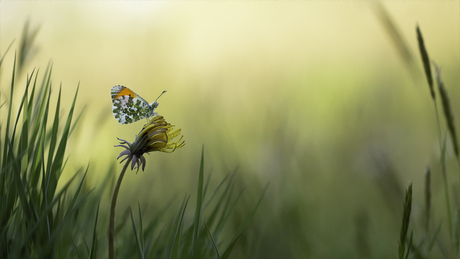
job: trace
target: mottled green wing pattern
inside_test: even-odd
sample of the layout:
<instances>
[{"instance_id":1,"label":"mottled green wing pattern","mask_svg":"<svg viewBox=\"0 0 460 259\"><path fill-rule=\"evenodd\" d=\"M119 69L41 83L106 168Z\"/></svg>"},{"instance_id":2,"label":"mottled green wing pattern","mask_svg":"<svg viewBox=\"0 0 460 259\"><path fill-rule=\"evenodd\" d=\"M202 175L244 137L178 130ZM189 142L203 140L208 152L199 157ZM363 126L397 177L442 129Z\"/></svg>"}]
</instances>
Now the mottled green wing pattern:
<instances>
[{"instance_id":1,"label":"mottled green wing pattern","mask_svg":"<svg viewBox=\"0 0 460 259\"><path fill-rule=\"evenodd\" d=\"M113 101L113 106L112 111L114 116L120 124L129 124L144 118L148 117L149 105L148 103L144 102L140 99L129 96L121 96Z\"/></svg>"},{"instance_id":2,"label":"mottled green wing pattern","mask_svg":"<svg viewBox=\"0 0 460 259\"><path fill-rule=\"evenodd\" d=\"M113 114L117 121L121 124L129 124L139 120L145 118L153 116L153 107L149 103L129 89L121 85L117 85L112 88L111 93L113 105L112 110Z\"/></svg>"}]
</instances>

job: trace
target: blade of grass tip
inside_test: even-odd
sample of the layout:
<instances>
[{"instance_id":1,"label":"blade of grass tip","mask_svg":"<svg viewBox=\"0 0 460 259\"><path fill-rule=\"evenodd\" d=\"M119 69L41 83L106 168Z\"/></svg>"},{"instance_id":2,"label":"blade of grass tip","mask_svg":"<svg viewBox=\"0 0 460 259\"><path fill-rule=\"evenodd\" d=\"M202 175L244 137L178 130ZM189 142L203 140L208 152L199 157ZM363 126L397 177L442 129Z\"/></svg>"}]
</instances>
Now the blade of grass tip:
<instances>
[{"instance_id":1,"label":"blade of grass tip","mask_svg":"<svg viewBox=\"0 0 460 259\"><path fill-rule=\"evenodd\" d=\"M84 174L81 180L77 189L74 194L74 195L71 200L67 208L65 215L66 218L67 216L72 209L73 211L77 199L80 194L83 185L84 179L85 179L89 168L89 163Z\"/></svg>"},{"instance_id":2,"label":"blade of grass tip","mask_svg":"<svg viewBox=\"0 0 460 259\"><path fill-rule=\"evenodd\" d=\"M174 238L173 245L171 252L170 259L177 259L179 255L180 241L181 234L183 222L183 219L187 205L189 198L190 197L187 197L183 206L179 221L177 225Z\"/></svg>"},{"instance_id":3,"label":"blade of grass tip","mask_svg":"<svg viewBox=\"0 0 460 259\"><path fill-rule=\"evenodd\" d=\"M407 234L410 221L411 208L412 200L412 184L409 184L409 185L406 192L403 208L402 225L401 225L398 255L399 255L399 259L403 259L404 258L407 241Z\"/></svg>"},{"instance_id":4,"label":"blade of grass tip","mask_svg":"<svg viewBox=\"0 0 460 259\"><path fill-rule=\"evenodd\" d=\"M224 204L222 209L221 216L218 223L217 222L216 232L213 233L216 235L220 232L220 229L224 221L224 219L230 209L230 201L233 195L235 185L232 181L231 185L229 193L228 193L226 201L222 203ZM217 214L214 214L210 215L214 217ZM214 221L214 218L213 219Z\"/></svg>"},{"instance_id":5,"label":"blade of grass tip","mask_svg":"<svg viewBox=\"0 0 460 259\"><path fill-rule=\"evenodd\" d=\"M11 140L12 138L12 143L14 143L16 130L17 128L18 123L21 116L22 111L24 106L25 101L27 100L28 90L30 84L30 80L29 78L27 79L28 83L26 85L23 96L21 100L20 105L18 109L18 111L13 129L12 135Z\"/></svg>"},{"instance_id":6,"label":"blade of grass tip","mask_svg":"<svg viewBox=\"0 0 460 259\"><path fill-rule=\"evenodd\" d=\"M29 104L27 110L28 117L30 118L30 128L34 130L30 130L31 134L29 138L30 145L34 145L37 139L38 129L38 127L36 131L35 129L37 124L39 124L40 120L34 117L33 114L33 109L32 111L34 101L36 86L38 75L39 70L36 71L35 76L34 82L32 86L31 93L29 99ZM32 154L37 149L33 148L29 150L29 157L33 157ZM32 164L33 166L34 162L32 159Z\"/></svg>"},{"instance_id":7,"label":"blade of grass tip","mask_svg":"<svg viewBox=\"0 0 460 259\"><path fill-rule=\"evenodd\" d=\"M431 209L431 173L430 168L428 165L426 170L425 177L425 231L428 236L429 230L430 217Z\"/></svg>"},{"instance_id":8,"label":"blade of grass tip","mask_svg":"<svg viewBox=\"0 0 460 259\"><path fill-rule=\"evenodd\" d=\"M394 20L390 15L381 2L377 1L373 1L372 3L376 14L383 27L386 31L389 37L393 42L393 44L397 51L399 55L405 63L406 67L412 72L414 72L414 68L413 64L414 64L413 56L408 45L404 39Z\"/></svg>"},{"instance_id":9,"label":"blade of grass tip","mask_svg":"<svg viewBox=\"0 0 460 259\"><path fill-rule=\"evenodd\" d=\"M46 174L46 182L47 190L46 188L47 193L48 201L53 197L57 183L58 178L57 173L53 168L55 163L58 163L57 159L53 159L57 141L57 135L59 127L59 117L61 98L61 87L59 90L58 98L56 106L54 122L51 131L51 137L50 142L48 146L48 162L46 166L47 167ZM59 154L55 155L58 156Z\"/></svg>"},{"instance_id":10,"label":"blade of grass tip","mask_svg":"<svg viewBox=\"0 0 460 259\"><path fill-rule=\"evenodd\" d=\"M69 136L69 132L71 124L73 114L75 106L76 100L78 94L79 86L78 86L68 115L66 123L64 127L61 139L58 147L54 159L51 170L53 176L53 180L52 184L51 194L54 194L55 189L57 185L57 180L58 180L60 176L60 172L64 158L67 141Z\"/></svg>"},{"instance_id":11,"label":"blade of grass tip","mask_svg":"<svg viewBox=\"0 0 460 259\"><path fill-rule=\"evenodd\" d=\"M97 228L98 217L100 202L99 200L97 207L96 215L95 220L93 232L93 237L92 241L90 254L89 257L91 259L96 258L97 243L97 234L96 236L97 230L96 232Z\"/></svg>"},{"instance_id":12,"label":"blade of grass tip","mask_svg":"<svg viewBox=\"0 0 460 259\"><path fill-rule=\"evenodd\" d=\"M207 208L207 207L219 190L223 185L224 182L228 179L230 179L231 182L232 180L236 174L237 170L238 172L238 167L237 167L232 174L227 174L224 178L218 185L215 189L212 194L209 198L205 205L204 204L203 210Z\"/></svg>"},{"instance_id":13,"label":"blade of grass tip","mask_svg":"<svg viewBox=\"0 0 460 259\"><path fill-rule=\"evenodd\" d=\"M46 100L46 96L50 96L51 90L51 79L52 67L51 63L49 63L45 71L43 79L38 89L37 97L34 104L34 113L33 117L37 119L37 121L41 121L41 117L46 104L50 104L45 101ZM40 123L37 123L36 127L38 127Z\"/></svg>"},{"instance_id":14,"label":"blade of grass tip","mask_svg":"<svg viewBox=\"0 0 460 259\"><path fill-rule=\"evenodd\" d=\"M420 53L422 60L422 61L424 68L425 73L429 87L431 96L434 102L436 100L435 91L434 92L433 82L429 57L425 47L424 40L422 34L418 25L416 27L417 38L419 46Z\"/></svg>"},{"instance_id":15,"label":"blade of grass tip","mask_svg":"<svg viewBox=\"0 0 460 259\"><path fill-rule=\"evenodd\" d=\"M266 192L268 189L269 185L268 183L264 190L262 194L254 208L252 210L247 216L242 226L243 226L243 229L245 229L247 225L248 225L250 220L252 219L256 212L258 208L261 203Z\"/></svg>"},{"instance_id":16,"label":"blade of grass tip","mask_svg":"<svg viewBox=\"0 0 460 259\"><path fill-rule=\"evenodd\" d=\"M133 229L137 244L138 251L142 259L144 259L144 254L140 240L137 232L133 216L131 208L129 208L130 215L131 217L132 225Z\"/></svg>"},{"instance_id":17,"label":"blade of grass tip","mask_svg":"<svg viewBox=\"0 0 460 259\"><path fill-rule=\"evenodd\" d=\"M4 136L5 141L9 139L10 126L12 110L12 104L14 89L15 82L16 66L16 52L15 55L13 64L13 68L11 84L9 102L7 118L5 133L5 138ZM6 143L4 145L3 157L2 161L7 161L8 149L9 145Z\"/></svg>"},{"instance_id":18,"label":"blade of grass tip","mask_svg":"<svg viewBox=\"0 0 460 259\"><path fill-rule=\"evenodd\" d=\"M20 135L19 145L21 154L25 155L24 156L23 163L23 167L27 167L29 163L31 158L29 155L34 147L28 149L29 145L29 135L31 123L31 115L29 112L29 101L28 97L29 93L29 89L32 80L33 74L35 70L33 70L30 76L27 80L27 83L24 95L24 105L21 104L23 111L22 120L23 118L22 125L22 129ZM24 174L25 174L26 174L27 170L24 170ZM27 179L24 175L23 179Z\"/></svg>"},{"instance_id":19,"label":"blade of grass tip","mask_svg":"<svg viewBox=\"0 0 460 259\"><path fill-rule=\"evenodd\" d=\"M192 259L193 257L195 248L198 237L199 227L201 215L202 203L203 186L204 164L204 147L203 145L202 150L200 168L199 173L199 177L197 195L197 199L195 215L194 226L193 244L192 251Z\"/></svg>"},{"instance_id":20,"label":"blade of grass tip","mask_svg":"<svg viewBox=\"0 0 460 259\"><path fill-rule=\"evenodd\" d=\"M204 223L205 227L211 240L213 244L213 246L218 256L218 258L221 258L221 255L219 251L216 243L205 221Z\"/></svg>"},{"instance_id":21,"label":"blade of grass tip","mask_svg":"<svg viewBox=\"0 0 460 259\"><path fill-rule=\"evenodd\" d=\"M14 39L7 48L6 50L0 59L0 68L6 55L13 44L14 43Z\"/></svg>"},{"instance_id":22,"label":"blade of grass tip","mask_svg":"<svg viewBox=\"0 0 460 259\"><path fill-rule=\"evenodd\" d=\"M214 222L215 218L216 218L220 208L223 206L225 197L228 196L227 194L231 189L233 185L233 179L235 175L236 174L232 174L230 178L227 182L226 186L215 206L208 219L208 222L211 226Z\"/></svg>"},{"instance_id":23,"label":"blade of grass tip","mask_svg":"<svg viewBox=\"0 0 460 259\"><path fill-rule=\"evenodd\" d=\"M142 251L144 251L145 248L144 243L144 231L142 217L142 212L140 207L140 203L138 203L139 219L139 228L140 226L139 238ZM144 255L143 256L144 258Z\"/></svg>"},{"instance_id":24,"label":"blade of grass tip","mask_svg":"<svg viewBox=\"0 0 460 259\"><path fill-rule=\"evenodd\" d=\"M211 173L209 173L206 179L206 183L204 184L203 195L203 200L206 196L209 185L211 177ZM204 210L204 207L203 208Z\"/></svg>"},{"instance_id":25,"label":"blade of grass tip","mask_svg":"<svg viewBox=\"0 0 460 259\"><path fill-rule=\"evenodd\" d=\"M71 211L71 214L75 212L80 206L82 202L86 199L87 195L88 196L97 188L94 188L92 189L85 194L74 206Z\"/></svg>"},{"instance_id":26,"label":"blade of grass tip","mask_svg":"<svg viewBox=\"0 0 460 259\"><path fill-rule=\"evenodd\" d=\"M234 248L239 240L241 236L244 231L244 230L237 235L224 252L220 258L221 259L228 259L231 254L232 253Z\"/></svg>"},{"instance_id":27,"label":"blade of grass tip","mask_svg":"<svg viewBox=\"0 0 460 259\"><path fill-rule=\"evenodd\" d=\"M238 201L242 195L244 191L245 190L241 190L240 192L234 201L233 201L231 206L230 207L227 203L224 208L225 214L223 211L221 218L218 223L216 228L216 232L214 233L220 233L228 219L238 203ZM230 195L228 201L229 204L230 199ZM229 206L229 208L226 207Z\"/></svg>"},{"instance_id":28,"label":"blade of grass tip","mask_svg":"<svg viewBox=\"0 0 460 259\"><path fill-rule=\"evenodd\" d=\"M433 66L435 67L436 76L436 80L438 87L439 93L441 98L444 114L453 145L454 151L457 157L457 159L460 158L459 155L458 139L457 138L454 120L454 116L452 110L449 97L448 94L441 77L440 69L435 62L433 62Z\"/></svg>"},{"instance_id":29,"label":"blade of grass tip","mask_svg":"<svg viewBox=\"0 0 460 259\"><path fill-rule=\"evenodd\" d=\"M73 132L78 123L79 122L82 115L86 109L86 104L82 109L81 111L76 118L73 124L72 123L72 127L69 132L69 135L72 135Z\"/></svg>"}]
</instances>

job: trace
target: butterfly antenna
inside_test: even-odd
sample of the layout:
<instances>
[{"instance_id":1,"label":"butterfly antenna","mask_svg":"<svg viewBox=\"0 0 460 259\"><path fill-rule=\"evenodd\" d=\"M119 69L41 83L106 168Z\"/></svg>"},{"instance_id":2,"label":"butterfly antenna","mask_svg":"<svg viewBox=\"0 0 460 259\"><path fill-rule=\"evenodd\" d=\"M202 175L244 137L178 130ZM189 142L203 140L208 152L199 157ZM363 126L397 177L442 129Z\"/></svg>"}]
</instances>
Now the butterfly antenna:
<instances>
[{"instance_id":1,"label":"butterfly antenna","mask_svg":"<svg viewBox=\"0 0 460 259\"><path fill-rule=\"evenodd\" d=\"M165 93L168 91L164 90L156 99L155 102Z\"/></svg>"}]
</instances>

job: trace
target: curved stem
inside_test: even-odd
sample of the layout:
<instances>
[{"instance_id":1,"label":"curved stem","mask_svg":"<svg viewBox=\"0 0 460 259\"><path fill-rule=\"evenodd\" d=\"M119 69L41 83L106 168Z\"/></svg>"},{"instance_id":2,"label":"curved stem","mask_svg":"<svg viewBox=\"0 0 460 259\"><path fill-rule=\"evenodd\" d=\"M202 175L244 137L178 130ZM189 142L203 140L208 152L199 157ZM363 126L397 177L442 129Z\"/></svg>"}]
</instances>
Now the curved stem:
<instances>
[{"instance_id":1,"label":"curved stem","mask_svg":"<svg viewBox=\"0 0 460 259\"><path fill-rule=\"evenodd\" d=\"M110 212L110 218L108 235L109 237L109 259L114 259L115 257L114 242L114 232L115 208L118 194L121 184L123 178L127 168L132 159L133 158L129 158L126 162L119 176L115 189L113 193Z\"/></svg>"}]
</instances>

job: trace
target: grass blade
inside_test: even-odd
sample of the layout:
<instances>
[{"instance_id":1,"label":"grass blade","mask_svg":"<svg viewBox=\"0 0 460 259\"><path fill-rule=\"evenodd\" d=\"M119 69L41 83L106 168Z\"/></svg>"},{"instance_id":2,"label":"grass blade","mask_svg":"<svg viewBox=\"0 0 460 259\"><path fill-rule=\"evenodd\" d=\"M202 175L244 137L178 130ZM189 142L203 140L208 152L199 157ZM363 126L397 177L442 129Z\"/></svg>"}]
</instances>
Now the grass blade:
<instances>
[{"instance_id":1,"label":"grass blade","mask_svg":"<svg viewBox=\"0 0 460 259\"><path fill-rule=\"evenodd\" d=\"M418 25L417 24L416 30L418 43L423 65L424 67L425 73L429 87L431 96L434 101L436 98L434 89L433 85L433 81L431 71L430 61L429 58L424 42L423 37Z\"/></svg>"},{"instance_id":2,"label":"grass blade","mask_svg":"<svg viewBox=\"0 0 460 259\"><path fill-rule=\"evenodd\" d=\"M96 237L97 230L96 232L98 219L99 208L100 202L98 202L96 214L94 226L93 233L93 239L92 241L90 254L89 258L92 259L96 257L97 243L97 235Z\"/></svg>"},{"instance_id":3,"label":"grass blade","mask_svg":"<svg viewBox=\"0 0 460 259\"><path fill-rule=\"evenodd\" d=\"M221 258L221 256L216 243L206 223L204 222L205 227L211 240L213 244L213 246L218 256L218 258Z\"/></svg>"},{"instance_id":4,"label":"grass blade","mask_svg":"<svg viewBox=\"0 0 460 259\"><path fill-rule=\"evenodd\" d=\"M439 67L433 62L434 68L435 66L436 76L436 81L438 86L438 90L441 98L444 114L446 121L449 133L450 133L453 146L454 150L455 153L457 158L460 158L459 153L458 139L457 138L454 120L454 116L452 110L449 96L442 80Z\"/></svg>"},{"instance_id":5,"label":"grass blade","mask_svg":"<svg viewBox=\"0 0 460 259\"><path fill-rule=\"evenodd\" d=\"M238 235L230 244L224 252L220 258L221 259L228 259L237 243L239 240L241 236L244 231L243 229Z\"/></svg>"},{"instance_id":6,"label":"grass blade","mask_svg":"<svg viewBox=\"0 0 460 259\"><path fill-rule=\"evenodd\" d=\"M202 148L201 162L200 164L199 177L197 195L197 199L195 215L194 224L193 239L192 258L193 258L195 247L198 239L199 231L200 220L201 216L202 208L203 181L204 177L203 178L204 172L204 145Z\"/></svg>"},{"instance_id":7,"label":"grass blade","mask_svg":"<svg viewBox=\"0 0 460 259\"><path fill-rule=\"evenodd\" d=\"M6 50L0 59L0 68L6 55L14 42L14 39L7 48Z\"/></svg>"},{"instance_id":8,"label":"grass blade","mask_svg":"<svg viewBox=\"0 0 460 259\"><path fill-rule=\"evenodd\" d=\"M177 224L175 233L174 238L173 244L170 256L170 259L177 259L179 255L180 241L181 234L183 222L183 219L187 205L189 198L190 197L187 197L183 204L181 213Z\"/></svg>"},{"instance_id":9,"label":"grass blade","mask_svg":"<svg viewBox=\"0 0 460 259\"><path fill-rule=\"evenodd\" d=\"M399 259L403 259L405 254L405 250L407 246L407 237L408 229L410 221L411 210L412 200L412 185L411 183L407 189L404 203L403 208L403 213L401 230L400 231L399 250L398 256L399 254Z\"/></svg>"},{"instance_id":10,"label":"grass blade","mask_svg":"<svg viewBox=\"0 0 460 259\"><path fill-rule=\"evenodd\" d=\"M142 259L144 259L144 255L142 246L140 241L139 238L136 228L132 212L131 208L129 208L129 210L132 222L132 225L134 232L137 244L138 250L139 253Z\"/></svg>"},{"instance_id":11,"label":"grass blade","mask_svg":"<svg viewBox=\"0 0 460 259\"><path fill-rule=\"evenodd\" d=\"M138 203L139 219L140 228L139 237L141 247L142 251L142 256L144 259L144 252L145 248L144 243L144 233L142 217L142 212L140 206L140 204Z\"/></svg>"}]
</instances>

